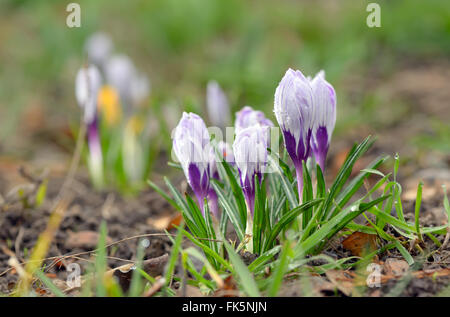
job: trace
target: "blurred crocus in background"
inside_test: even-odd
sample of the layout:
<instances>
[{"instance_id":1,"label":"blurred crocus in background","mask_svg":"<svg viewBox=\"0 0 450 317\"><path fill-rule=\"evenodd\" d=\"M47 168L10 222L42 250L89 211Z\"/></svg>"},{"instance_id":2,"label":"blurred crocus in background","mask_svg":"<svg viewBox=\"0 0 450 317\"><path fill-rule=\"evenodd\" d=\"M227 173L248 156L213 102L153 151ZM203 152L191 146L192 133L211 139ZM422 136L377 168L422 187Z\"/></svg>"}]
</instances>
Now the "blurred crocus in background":
<instances>
[{"instance_id":1,"label":"blurred crocus in background","mask_svg":"<svg viewBox=\"0 0 450 317\"><path fill-rule=\"evenodd\" d=\"M258 111L249 106L244 106L240 111L236 113L235 128L235 133L238 134L242 130L251 126L255 125L259 125L268 127L272 127L274 126L271 120L267 119L262 111Z\"/></svg>"},{"instance_id":2,"label":"blurred crocus in background","mask_svg":"<svg viewBox=\"0 0 450 317\"><path fill-rule=\"evenodd\" d=\"M132 110L132 87L133 81L136 75L136 70L134 65L130 58L123 54L118 55L114 55L107 60L104 70L107 83L116 89L120 97L121 103L125 114L130 114Z\"/></svg>"},{"instance_id":3,"label":"blurred crocus in background","mask_svg":"<svg viewBox=\"0 0 450 317\"><path fill-rule=\"evenodd\" d=\"M314 97L310 82L299 70L295 71L291 69L288 69L275 91L274 109L275 115L283 134L286 149L292 160L296 169L299 199L301 201L303 186L303 175L302 162L307 160L310 153L310 139L313 126Z\"/></svg>"},{"instance_id":4,"label":"blurred crocus in background","mask_svg":"<svg viewBox=\"0 0 450 317\"><path fill-rule=\"evenodd\" d=\"M87 128L87 133L89 152L89 159L88 161L94 185L100 187L103 182L103 164L102 151L100 141L98 122L97 105L98 94L101 87L102 81L100 73L96 66L90 65L79 70L76 77L75 87L75 91L77 102L84 112L84 122Z\"/></svg>"},{"instance_id":5,"label":"blurred crocus in background","mask_svg":"<svg viewBox=\"0 0 450 317\"><path fill-rule=\"evenodd\" d=\"M173 136L173 148L174 152L181 164L187 180L197 199L201 210L204 214L204 200L208 197L210 186L209 177L210 179L210 172L211 150L209 133L204 122L201 117L196 114L184 112L180 121L175 129Z\"/></svg>"},{"instance_id":6,"label":"blurred crocus in background","mask_svg":"<svg viewBox=\"0 0 450 317\"><path fill-rule=\"evenodd\" d=\"M317 162L323 171L325 167L325 162L336 120L336 94L332 85L325 80L325 73L321 70L314 78L311 82L314 98L314 114L311 141L311 148Z\"/></svg>"},{"instance_id":7,"label":"blurred crocus in background","mask_svg":"<svg viewBox=\"0 0 450 317\"><path fill-rule=\"evenodd\" d=\"M228 100L225 94L219 85L216 81L211 81L207 83L206 100L207 110L211 124L220 128L223 130L230 124L230 108Z\"/></svg>"},{"instance_id":8,"label":"blurred crocus in background","mask_svg":"<svg viewBox=\"0 0 450 317\"><path fill-rule=\"evenodd\" d=\"M94 64L98 67L103 71L105 64L109 57L112 51L113 47L113 43L110 37L106 34L102 32L96 32L90 36L87 40L85 44L85 50L87 54L89 62Z\"/></svg>"}]
</instances>

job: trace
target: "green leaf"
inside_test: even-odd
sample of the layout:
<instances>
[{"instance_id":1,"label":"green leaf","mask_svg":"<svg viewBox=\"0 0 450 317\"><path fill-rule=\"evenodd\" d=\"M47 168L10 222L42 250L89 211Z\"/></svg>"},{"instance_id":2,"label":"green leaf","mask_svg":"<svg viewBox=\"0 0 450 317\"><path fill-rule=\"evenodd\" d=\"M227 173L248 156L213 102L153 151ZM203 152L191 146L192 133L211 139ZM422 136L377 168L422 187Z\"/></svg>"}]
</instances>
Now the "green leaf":
<instances>
[{"instance_id":1,"label":"green leaf","mask_svg":"<svg viewBox=\"0 0 450 317\"><path fill-rule=\"evenodd\" d=\"M36 207L39 207L43 202L46 196L47 189L47 185L48 181L46 180L44 180L40 185L38 188L35 198L35 203Z\"/></svg>"},{"instance_id":2,"label":"green leaf","mask_svg":"<svg viewBox=\"0 0 450 317\"><path fill-rule=\"evenodd\" d=\"M312 207L320 203L324 199L316 199L312 200L290 210L288 213L284 214L274 227L271 232L266 244L266 249L271 247L273 242L281 231L283 229L288 225L303 212L307 209Z\"/></svg>"},{"instance_id":3,"label":"green leaf","mask_svg":"<svg viewBox=\"0 0 450 317\"><path fill-rule=\"evenodd\" d=\"M265 189L265 181L263 181L260 186L258 176L255 176L255 207L253 217L253 253L260 254L262 246L262 237L264 232L266 228L266 217L267 215L265 207L265 196L266 198Z\"/></svg>"},{"instance_id":4,"label":"green leaf","mask_svg":"<svg viewBox=\"0 0 450 317\"><path fill-rule=\"evenodd\" d=\"M239 213L232 205L225 195L224 191L214 179L211 183L218 196L219 202L224 210L227 214L229 218L235 229L237 235L240 241L243 241L244 237L245 227L245 223L241 223L241 218Z\"/></svg>"},{"instance_id":5,"label":"green leaf","mask_svg":"<svg viewBox=\"0 0 450 317\"><path fill-rule=\"evenodd\" d=\"M394 243L396 247L399 251L410 266L413 264L414 264L414 260L410 254L409 253L398 240L395 240Z\"/></svg>"},{"instance_id":6,"label":"green leaf","mask_svg":"<svg viewBox=\"0 0 450 317\"><path fill-rule=\"evenodd\" d=\"M295 258L302 257L307 254L318 245L322 245L324 243L323 239L329 239L343 228L352 220L363 212L369 209L378 203L388 198L390 196L383 196L377 199L376 199L369 203L360 203L359 206L353 205L345 210L341 212L324 224L320 229L315 232L305 240L297 245L295 248Z\"/></svg>"},{"instance_id":7,"label":"green leaf","mask_svg":"<svg viewBox=\"0 0 450 317\"><path fill-rule=\"evenodd\" d=\"M338 173L327 197L325 202L324 202L322 218L321 220L329 219L335 216L337 209L335 209L333 213L329 212L333 202L335 198L339 193L342 188L349 177L351 173L353 167L358 158L362 156L370 147L374 142L369 135L362 143L357 146L355 145L350 152L341 168ZM353 194L349 195L344 196L349 198L353 195L355 188L350 188L349 192ZM357 186L359 182L352 187Z\"/></svg>"},{"instance_id":8,"label":"green leaf","mask_svg":"<svg viewBox=\"0 0 450 317\"><path fill-rule=\"evenodd\" d=\"M420 211L422 196L422 190L423 184L421 181L418 186L416 199L415 206L415 224L416 232L420 241L424 241L423 240L420 230L420 221L419 219Z\"/></svg>"},{"instance_id":9,"label":"green leaf","mask_svg":"<svg viewBox=\"0 0 450 317\"><path fill-rule=\"evenodd\" d=\"M150 180L147 180L148 185L152 188L158 193L177 210L181 210L181 207L177 205L175 201L166 194L160 187Z\"/></svg>"},{"instance_id":10,"label":"green leaf","mask_svg":"<svg viewBox=\"0 0 450 317\"><path fill-rule=\"evenodd\" d=\"M54 284L39 268L38 269L34 271L34 275L42 281L43 283L55 296L60 297L66 297L66 295L56 286Z\"/></svg>"},{"instance_id":11,"label":"green leaf","mask_svg":"<svg viewBox=\"0 0 450 317\"><path fill-rule=\"evenodd\" d=\"M175 268L176 263L181 248L181 244L183 235L184 228L183 230L183 224L182 224L178 227L178 231L175 240L175 244L173 245L171 255L168 262L165 272L165 281L166 285L170 285Z\"/></svg>"},{"instance_id":12,"label":"green leaf","mask_svg":"<svg viewBox=\"0 0 450 317\"><path fill-rule=\"evenodd\" d=\"M106 297L106 289L103 280L104 275L106 271L107 264L107 260L106 258L107 254L106 249L106 243L107 229L105 221L102 221L100 228L100 233L97 246L95 264L96 286L96 295L100 297Z\"/></svg>"},{"instance_id":13,"label":"green leaf","mask_svg":"<svg viewBox=\"0 0 450 317\"><path fill-rule=\"evenodd\" d=\"M281 250L281 246L277 246L265 252L254 260L248 267L249 271L251 272L255 272L255 273L261 270L267 262L277 254Z\"/></svg>"},{"instance_id":14,"label":"green leaf","mask_svg":"<svg viewBox=\"0 0 450 317\"><path fill-rule=\"evenodd\" d=\"M216 252L206 245L200 242L193 236L190 233L183 229L181 229L184 235L197 246L201 248L204 252L207 255L212 257L218 262L223 265L226 269L230 269L231 270L232 268L227 261L226 261ZM175 226L176 228L180 228L181 227Z\"/></svg>"},{"instance_id":15,"label":"green leaf","mask_svg":"<svg viewBox=\"0 0 450 317\"><path fill-rule=\"evenodd\" d=\"M274 167L278 176L280 180L286 196L291 208L294 208L298 206L298 201L294 192L292 184L288 179L279 165L272 155L269 155L268 158L269 164L271 164L271 167ZM279 160L280 160L279 156L275 153L271 153Z\"/></svg>"},{"instance_id":16,"label":"green leaf","mask_svg":"<svg viewBox=\"0 0 450 317\"><path fill-rule=\"evenodd\" d=\"M274 271L271 277L271 281L270 286L267 294L271 297L277 296L277 295L282 283L284 275L287 269L289 262L289 257L292 253L292 250L289 245L291 243L288 241L286 241L283 247L282 252L276 266Z\"/></svg>"},{"instance_id":17,"label":"green leaf","mask_svg":"<svg viewBox=\"0 0 450 317\"><path fill-rule=\"evenodd\" d=\"M234 270L239 280L242 287L249 297L260 297L259 291L255 281L252 275L247 267L236 253L228 242L224 241L224 244L228 254L230 260L233 265Z\"/></svg>"}]
</instances>

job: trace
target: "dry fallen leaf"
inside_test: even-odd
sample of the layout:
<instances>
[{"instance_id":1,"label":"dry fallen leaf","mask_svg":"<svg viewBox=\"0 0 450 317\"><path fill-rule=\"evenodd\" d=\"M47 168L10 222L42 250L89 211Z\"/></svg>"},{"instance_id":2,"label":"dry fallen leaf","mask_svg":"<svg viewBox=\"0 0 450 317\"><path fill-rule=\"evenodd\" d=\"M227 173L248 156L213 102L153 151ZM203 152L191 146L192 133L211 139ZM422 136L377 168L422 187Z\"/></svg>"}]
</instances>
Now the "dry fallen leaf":
<instances>
[{"instance_id":1,"label":"dry fallen leaf","mask_svg":"<svg viewBox=\"0 0 450 317\"><path fill-rule=\"evenodd\" d=\"M181 289L177 290L177 294L178 296L191 297L204 297L204 296L199 289L199 288L196 287L188 284L185 288L185 294L181 293L184 291L180 288Z\"/></svg>"},{"instance_id":2,"label":"dry fallen leaf","mask_svg":"<svg viewBox=\"0 0 450 317\"><path fill-rule=\"evenodd\" d=\"M409 267L408 263L404 260L401 260L393 258L388 258L383 265L385 274L388 275L392 275L398 277L402 276L408 271Z\"/></svg>"},{"instance_id":3,"label":"dry fallen leaf","mask_svg":"<svg viewBox=\"0 0 450 317\"><path fill-rule=\"evenodd\" d=\"M155 228L156 229L161 231L166 230L170 230L175 228L175 226L179 226L181 222L182 218L181 212L174 215L170 213L164 213L164 214L156 218L155 217L149 218L147 220L147 224Z\"/></svg>"},{"instance_id":4,"label":"dry fallen leaf","mask_svg":"<svg viewBox=\"0 0 450 317\"><path fill-rule=\"evenodd\" d=\"M353 280L347 272L339 270L328 270L326 273L327 278L329 279L331 283L343 293L347 296L351 296L353 288L354 287Z\"/></svg>"},{"instance_id":5,"label":"dry fallen leaf","mask_svg":"<svg viewBox=\"0 0 450 317\"><path fill-rule=\"evenodd\" d=\"M353 255L358 256L362 256L364 252L368 253L377 249L376 239L376 235L359 232L354 232L348 237L342 241L342 245L345 249L350 251Z\"/></svg>"},{"instance_id":6,"label":"dry fallen leaf","mask_svg":"<svg viewBox=\"0 0 450 317\"><path fill-rule=\"evenodd\" d=\"M75 248L92 249L96 248L96 247L98 243L99 234L97 232L91 231L80 231L75 233L71 232L70 233L65 246L69 249ZM112 243L112 239L108 237L106 237L106 243L108 244Z\"/></svg>"}]
</instances>

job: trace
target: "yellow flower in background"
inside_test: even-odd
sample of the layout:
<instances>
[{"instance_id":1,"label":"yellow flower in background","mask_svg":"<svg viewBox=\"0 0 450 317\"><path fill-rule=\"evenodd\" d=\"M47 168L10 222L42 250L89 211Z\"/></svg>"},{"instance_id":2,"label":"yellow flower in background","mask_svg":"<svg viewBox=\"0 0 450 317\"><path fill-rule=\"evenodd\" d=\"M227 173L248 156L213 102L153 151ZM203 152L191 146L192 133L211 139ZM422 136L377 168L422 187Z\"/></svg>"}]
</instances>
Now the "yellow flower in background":
<instances>
[{"instance_id":1,"label":"yellow flower in background","mask_svg":"<svg viewBox=\"0 0 450 317\"><path fill-rule=\"evenodd\" d=\"M134 133L134 135L138 135L139 134L143 131L144 125L143 119L135 115L129 119L127 126L127 130L128 130Z\"/></svg>"},{"instance_id":2,"label":"yellow flower in background","mask_svg":"<svg viewBox=\"0 0 450 317\"><path fill-rule=\"evenodd\" d=\"M111 86L105 85L101 89L98 95L98 105L99 109L102 113L104 118L109 126L114 125L118 123L122 115L122 109L121 109L119 96L115 89Z\"/></svg>"}]
</instances>

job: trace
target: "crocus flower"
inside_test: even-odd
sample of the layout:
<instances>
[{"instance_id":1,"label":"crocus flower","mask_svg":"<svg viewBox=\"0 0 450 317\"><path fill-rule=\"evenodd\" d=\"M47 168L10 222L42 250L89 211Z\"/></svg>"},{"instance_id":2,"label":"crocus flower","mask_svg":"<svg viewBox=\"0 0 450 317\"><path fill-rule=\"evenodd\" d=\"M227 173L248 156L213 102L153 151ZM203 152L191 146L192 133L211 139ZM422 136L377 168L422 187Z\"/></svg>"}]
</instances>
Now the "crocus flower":
<instances>
[{"instance_id":1,"label":"crocus flower","mask_svg":"<svg viewBox=\"0 0 450 317\"><path fill-rule=\"evenodd\" d=\"M225 94L216 81L211 81L207 84L206 101L207 109L210 120L213 125L223 129L229 125L230 121L230 109L229 104L227 98Z\"/></svg>"},{"instance_id":2,"label":"crocus flower","mask_svg":"<svg viewBox=\"0 0 450 317\"><path fill-rule=\"evenodd\" d=\"M103 177L103 163L98 126L97 103L98 95L102 82L100 73L95 66L91 65L91 66L80 69L76 77L75 90L77 102L84 111L84 121L87 127L87 134L90 157L89 164L93 177L94 183L97 187L101 185Z\"/></svg>"},{"instance_id":3,"label":"crocus flower","mask_svg":"<svg viewBox=\"0 0 450 317\"><path fill-rule=\"evenodd\" d=\"M113 44L111 38L103 32L98 32L91 35L87 40L85 45L85 49L87 53L89 61L93 63L99 67L102 68L109 57L111 52L113 48Z\"/></svg>"},{"instance_id":4,"label":"crocus flower","mask_svg":"<svg viewBox=\"0 0 450 317\"><path fill-rule=\"evenodd\" d=\"M240 131L237 135L233 145L233 150L240 177L240 182L248 208L253 216L255 196L255 176L258 176L259 181L262 182L262 173L263 173L267 163L267 126L254 125Z\"/></svg>"},{"instance_id":5,"label":"crocus flower","mask_svg":"<svg viewBox=\"0 0 450 317\"><path fill-rule=\"evenodd\" d=\"M286 149L292 160L296 169L299 198L301 199L303 184L303 176L302 161L307 160L310 152L310 143L311 133L313 126L313 112L314 102L313 91L310 82L299 70L295 71L289 68L278 86L275 93L274 110L276 118L282 130Z\"/></svg>"},{"instance_id":6,"label":"crocus flower","mask_svg":"<svg viewBox=\"0 0 450 317\"><path fill-rule=\"evenodd\" d=\"M188 182L194 192L199 204L201 210L204 212L204 199L208 196L210 185L209 181L210 175L210 164L211 154L209 133L203 120L197 114L184 112L180 121L175 129L173 136L173 149L175 154L180 162Z\"/></svg>"},{"instance_id":7,"label":"crocus flower","mask_svg":"<svg viewBox=\"0 0 450 317\"><path fill-rule=\"evenodd\" d=\"M317 162L320 166L322 170L324 170L326 158L332 134L335 126L336 118L336 94L333 86L326 81L324 72L320 71L311 82L311 86L314 94L314 114L311 141L311 148Z\"/></svg>"},{"instance_id":8,"label":"crocus flower","mask_svg":"<svg viewBox=\"0 0 450 317\"><path fill-rule=\"evenodd\" d=\"M246 106L236 113L235 128L235 133L238 134L242 130L253 125L258 125L270 127L274 126L271 120L266 118L263 112L254 110L251 106Z\"/></svg>"},{"instance_id":9,"label":"crocus flower","mask_svg":"<svg viewBox=\"0 0 450 317\"><path fill-rule=\"evenodd\" d=\"M112 86L118 91L122 104L125 108L128 113L131 111L132 101L132 89L133 81L136 75L136 71L135 67L133 63L129 57L125 55L114 55L108 59L105 65L105 70L104 68L107 83Z\"/></svg>"}]
</instances>

